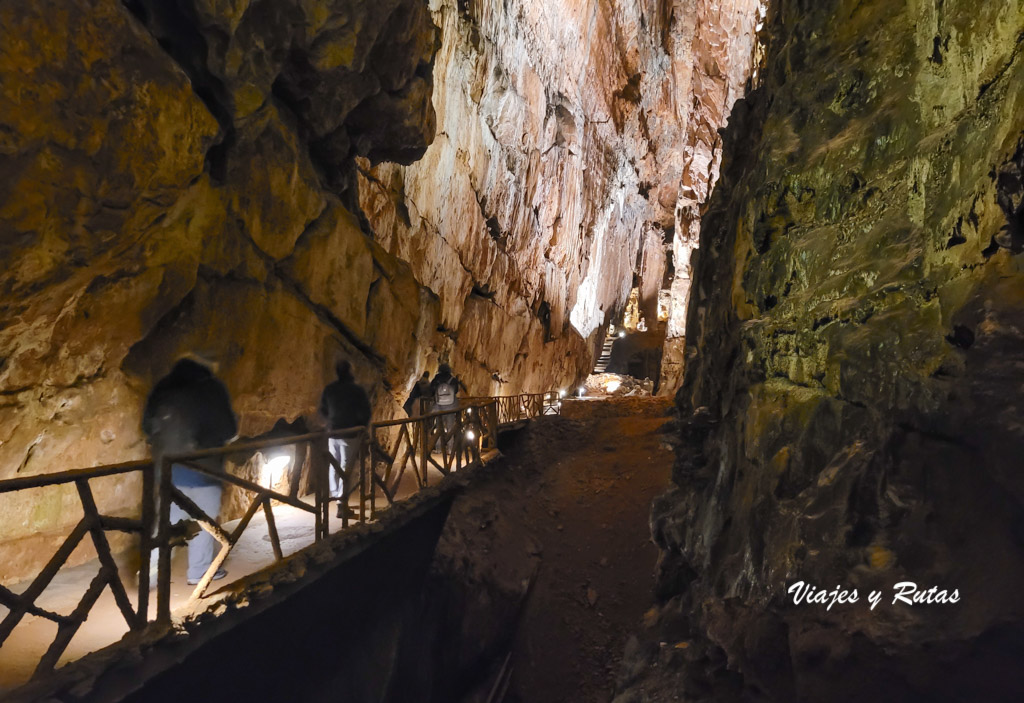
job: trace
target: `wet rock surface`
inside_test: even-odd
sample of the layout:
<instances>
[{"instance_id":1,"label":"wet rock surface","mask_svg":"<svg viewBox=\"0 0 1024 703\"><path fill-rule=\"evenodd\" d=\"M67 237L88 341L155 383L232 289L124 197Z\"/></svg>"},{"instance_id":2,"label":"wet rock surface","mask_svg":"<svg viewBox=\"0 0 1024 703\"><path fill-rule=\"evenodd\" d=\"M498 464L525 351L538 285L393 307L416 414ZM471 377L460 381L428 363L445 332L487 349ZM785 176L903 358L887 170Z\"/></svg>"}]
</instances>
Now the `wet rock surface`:
<instances>
[{"instance_id":1,"label":"wet rock surface","mask_svg":"<svg viewBox=\"0 0 1024 703\"><path fill-rule=\"evenodd\" d=\"M1012 662L1024 652L1021 474L1022 420L1014 390L1021 384L1022 282L1016 235L1020 209L1019 169L1024 137L1024 10L1016 3L783 2L771 14L763 87L737 106L725 135L724 174L704 219L687 328L686 378L677 400L685 419L671 493L655 502L650 522L662 554L658 568L660 607L631 648L617 700L1002 701L1024 696L1024 678ZM795 605L785 589L800 580L824 589L857 588L862 602L835 606ZM893 586L903 580L960 592L957 604L893 604ZM865 601L872 588L885 594L874 611Z\"/></svg>"}]
</instances>

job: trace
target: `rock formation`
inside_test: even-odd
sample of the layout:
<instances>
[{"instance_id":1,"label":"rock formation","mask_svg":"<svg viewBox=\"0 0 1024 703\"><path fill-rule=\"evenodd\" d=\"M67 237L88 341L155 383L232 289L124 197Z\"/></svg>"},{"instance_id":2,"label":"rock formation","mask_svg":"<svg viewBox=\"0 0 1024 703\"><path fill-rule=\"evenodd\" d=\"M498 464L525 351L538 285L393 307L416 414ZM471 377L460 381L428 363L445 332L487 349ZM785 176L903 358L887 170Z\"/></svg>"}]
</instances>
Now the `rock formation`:
<instances>
[{"instance_id":1,"label":"rock formation","mask_svg":"<svg viewBox=\"0 0 1024 703\"><path fill-rule=\"evenodd\" d=\"M313 419L319 393L340 355L352 358L359 380L373 389L376 416L394 416L418 374L447 358L477 395L565 387L587 374L605 324L622 311L641 257L645 292L661 288L668 261L640 250L667 246L681 192L700 198L701 173L713 171L713 135L750 62L755 2L690 0L631 3L464 0L239 0L44 0L34 3L0 2L0 252L6 267L0 283L0 478L130 460L148 453L139 429L140 406L149 387L181 352L193 351L218 361L247 436L266 432L279 420ZM25 570L78 516L77 496L52 489L45 497L4 497L0 541L5 563ZM112 479L97 487L102 508L118 514L137 504L137 485Z\"/></svg>"},{"instance_id":2,"label":"rock formation","mask_svg":"<svg viewBox=\"0 0 1024 703\"><path fill-rule=\"evenodd\" d=\"M543 340L553 340L551 362L561 354L588 354L577 335L589 340L623 312L637 270L646 293L645 310L653 322L666 270L665 247L670 245L679 198L702 201L715 174L714 141L730 104L742 89L751 64L756 6L751 0L623 3L521 1L517 2L434 0L431 7L444 39L434 68L438 134L422 159L408 166L360 164L361 205L383 247L412 263L415 275L441 294L441 327L461 334L457 320L480 316L501 318L512 342L500 351L484 343L457 350L469 363L505 375L517 360L536 365Z\"/></svg>"},{"instance_id":3,"label":"rock formation","mask_svg":"<svg viewBox=\"0 0 1024 703\"><path fill-rule=\"evenodd\" d=\"M1022 457L1024 416L1016 397L1024 377L1024 276L1021 272L1024 147L1024 7L1015 2L838 0L811 3L781 0L770 13L763 86L736 107L725 135L723 175L702 225L687 327L687 369L678 402L685 423L673 492L656 502L652 515L653 534L663 550L655 641L638 640L620 701L672 691L688 700L1021 700L1024 689L1016 662L1022 654L1024 562ZM861 602L833 606L795 604L787 589L799 580L824 589L858 589ZM960 593L958 604L894 604L894 584L904 581ZM884 594L874 610L866 601L873 588Z\"/></svg>"},{"instance_id":4,"label":"rock formation","mask_svg":"<svg viewBox=\"0 0 1024 703\"><path fill-rule=\"evenodd\" d=\"M149 386L184 350L205 353L219 360L247 435L265 431L278 419L311 414L335 356L348 355L375 390L381 412L392 412L388 394L434 345L437 299L414 279L408 265L378 249L343 202L345 176L355 155L410 159L421 153L433 134L430 69L437 35L426 8L417 1L188 3L51 0L0 4L2 44L0 225L5 272L0 286L0 477L117 462L147 455L139 428L140 405ZM8 556L5 573L27 567L80 511L73 491L49 490L42 496L5 496L0 536ZM137 486L112 479L98 488L103 509L117 513L138 506Z\"/></svg>"}]
</instances>

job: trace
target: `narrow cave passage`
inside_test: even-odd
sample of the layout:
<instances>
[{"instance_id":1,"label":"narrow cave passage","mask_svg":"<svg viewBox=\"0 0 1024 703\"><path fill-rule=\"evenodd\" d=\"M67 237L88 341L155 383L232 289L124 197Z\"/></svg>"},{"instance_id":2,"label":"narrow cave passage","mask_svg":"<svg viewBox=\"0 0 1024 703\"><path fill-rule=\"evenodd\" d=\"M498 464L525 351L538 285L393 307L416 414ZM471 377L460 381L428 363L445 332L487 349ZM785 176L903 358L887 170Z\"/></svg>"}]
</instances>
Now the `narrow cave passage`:
<instances>
[{"instance_id":1,"label":"narrow cave passage","mask_svg":"<svg viewBox=\"0 0 1024 703\"><path fill-rule=\"evenodd\" d=\"M517 469L474 487L456 501L448 528L459 531L458 549L485 561L475 568L500 576L502 586L516 595L528 583L507 660L508 700L547 702L574 700L602 701L612 699L627 641L653 600L657 550L651 542L647 513L652 500L667 486L674 454L662 433L672 409L667 399L632 398L618 400L566 403L562 418L551 418L528 429L509 456ZM438 552L455 561L456 555L448 554L445 534ZM516 551L534 557L526 562L515 559Z\"/></svg>"},{"instance_id":2,"label":"narrow cave passage","mask_svg":"<svg viewBox=\"0 0 1024 703\"><path fill-rule=\"evenodd\" d=\"M0 694L13 701L154 701L169 697L411 703L985 701L1024 701L1024 478L1024 332L1024 3L1013 0L251 0L0 0Z\"/></svg>"}]
</instances>

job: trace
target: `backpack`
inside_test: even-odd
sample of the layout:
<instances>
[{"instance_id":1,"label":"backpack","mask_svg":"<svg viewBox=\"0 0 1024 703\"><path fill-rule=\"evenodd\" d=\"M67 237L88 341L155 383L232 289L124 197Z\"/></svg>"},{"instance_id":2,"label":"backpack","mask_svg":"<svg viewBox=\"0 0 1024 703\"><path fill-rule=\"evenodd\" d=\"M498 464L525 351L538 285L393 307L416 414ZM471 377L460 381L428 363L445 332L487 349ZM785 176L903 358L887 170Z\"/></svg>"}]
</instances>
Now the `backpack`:
<instances>
[{"instance_id":1,"label":"backpack","mask_svg":"<svg viewBox=\"0 0 1024 703\"><path fill-rule=\"evenodd\" d=\"M456 396L456 389L454 379L451 378L446 381L440 382L435 391L435 401L438 406L446 406L454 404Z\"/></svg>"}]
</instances>

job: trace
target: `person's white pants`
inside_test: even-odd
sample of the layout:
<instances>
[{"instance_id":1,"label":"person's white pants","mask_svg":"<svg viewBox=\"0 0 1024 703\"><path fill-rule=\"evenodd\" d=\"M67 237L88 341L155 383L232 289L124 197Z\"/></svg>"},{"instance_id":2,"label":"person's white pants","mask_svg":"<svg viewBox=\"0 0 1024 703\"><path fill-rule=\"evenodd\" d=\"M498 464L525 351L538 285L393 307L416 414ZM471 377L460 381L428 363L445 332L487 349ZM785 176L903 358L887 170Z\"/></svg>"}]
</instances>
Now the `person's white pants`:
<instances>
[{"instance_id":1,"label":"person's white pants","mask_svg":"<svg viewBox=\"0 0 1024 703\"><path fill-rule=\"evenodd\" d=\"M341 498L345 496L344 485L346 471L350 474L351 479L358 481L358 460L362 439L361 435L350 438L329 438L329 450L340 466L341 472L332 466L333 470L329 471L329 489L331 498Z\"/></svg>"}]
</instances>

